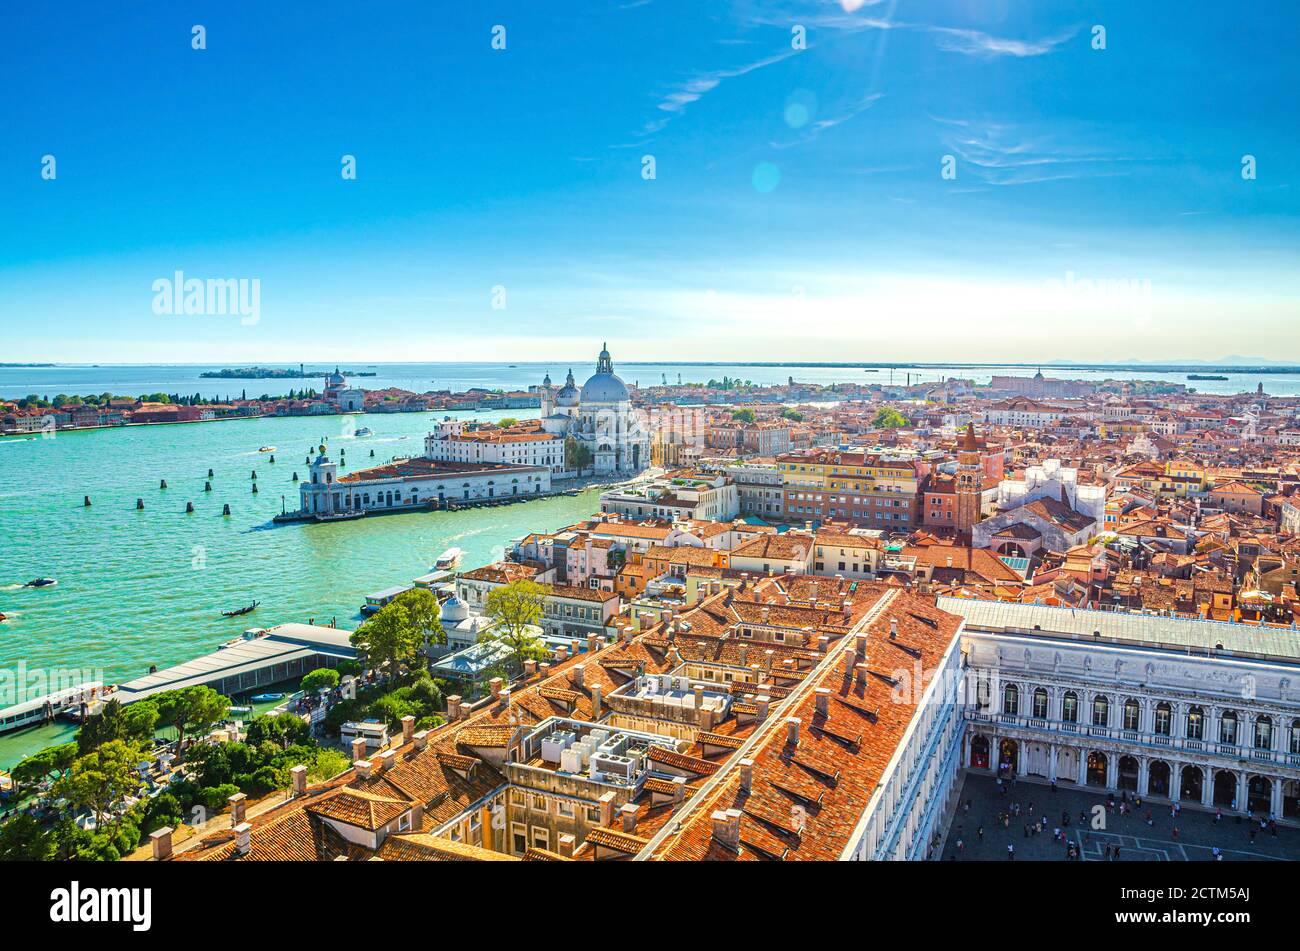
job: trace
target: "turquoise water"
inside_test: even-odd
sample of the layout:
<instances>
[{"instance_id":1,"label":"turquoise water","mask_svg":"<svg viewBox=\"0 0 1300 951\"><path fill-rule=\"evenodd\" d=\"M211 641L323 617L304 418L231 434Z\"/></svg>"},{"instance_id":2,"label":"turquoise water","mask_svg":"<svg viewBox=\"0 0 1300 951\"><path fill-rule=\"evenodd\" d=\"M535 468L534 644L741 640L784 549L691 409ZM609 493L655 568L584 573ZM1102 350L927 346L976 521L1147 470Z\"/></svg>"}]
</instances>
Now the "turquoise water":
<instances>
[{"instance_id":1,"label":"turquoise water","mask_svg":"<svg viewBox=\"0 0 1300 951\"><path fill-rule=\"evenodd\" d=\"M597 510L598 491L489 509L382 516L332 524L271 525L283 497L290 510L298 506L293 473L306 476L305 453L324 437L348 458L344 473L419 452L437 414L370 414L363 417L273 418L58 433L52 438L0 437L0 612L10 617L0 625L0 671L75 668L106 682L121 682L213 650L248 627L311 620L353 628L365 594L428 573L437 555L454 545L465 550L464 568L499 559L512 539L532 531L554 530ZM70 727L54 726L0 738L0 766L71 733ZM252 615L224 619L219 613L258 599L263 603ZM55 588L21 589L21 583L41 575L59 580ZM345 434L365 424L376 434L358 439ZM258 447L277 446L274 465ZM202 490L212 467L212 493ZM476 414L482 419L522 413ZM145 511L135 511L136 498L144 498ZM195 514L185 515L186 502L194 502ZM259 494L251 494L255 469ZM220 515L228 502L233 516Z\"/></svg>"}]
</instances>

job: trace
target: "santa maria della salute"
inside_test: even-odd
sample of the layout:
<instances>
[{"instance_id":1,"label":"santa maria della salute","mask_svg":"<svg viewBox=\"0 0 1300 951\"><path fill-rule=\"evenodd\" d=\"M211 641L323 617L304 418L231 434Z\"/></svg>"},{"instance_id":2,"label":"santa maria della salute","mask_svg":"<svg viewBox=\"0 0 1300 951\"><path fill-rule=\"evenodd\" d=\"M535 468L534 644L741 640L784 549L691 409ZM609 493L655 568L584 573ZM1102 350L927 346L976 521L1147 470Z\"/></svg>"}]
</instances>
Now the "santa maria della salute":
<instances>
[{"instance_id":1,"label":"santa maria della salute","mask_svg":"<svg viewBox=\"0 0 1300 951\"><path fill-rule=\"evenodd\" d=\"M641 415L633 412L630 393L621 378L613 372L611 357L606 346L599 354L596 371L579 390L571 369L562 388L555 389L548 374L543 381L541 391L542 428L546 433L562 437L573 437L586 446L593 456L592 469L596 475L633 475L645 468L649 459L650 435Z\"/></svg>"}]
</instances>

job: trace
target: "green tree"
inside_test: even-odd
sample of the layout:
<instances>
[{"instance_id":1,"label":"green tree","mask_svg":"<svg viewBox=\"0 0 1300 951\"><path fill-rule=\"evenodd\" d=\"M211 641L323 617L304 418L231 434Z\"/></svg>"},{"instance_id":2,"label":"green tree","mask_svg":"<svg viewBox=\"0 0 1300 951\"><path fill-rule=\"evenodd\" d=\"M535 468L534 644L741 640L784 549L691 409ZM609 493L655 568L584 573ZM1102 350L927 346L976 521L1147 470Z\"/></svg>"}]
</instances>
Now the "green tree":
<instances>
[{"instance_id":1,"label":"green tree","mask_svg":"<svg viewBox=\"0 0 1300 951\"><path fill-rule=\"evenodd\" d=\"M77 758L66 775L55 783L53 790L55 797L65 799L76 808L89 808L94 816L97 828L104 826L104 818L127 796L136 792L142 784L136 767L143 756L138 749L120 740L112 740L93 751Z\"/></svg>"},{"instance_id":2,"label":"green tree","mask_svg":"<svg viewBox=\"0 0 1300 951\"><path fill-rule=\"evenodd\" d=\"M518 664L531 657L537 657L545 653L545 647L531 630L543 619L545 598L549 590L544 586L528 579L519 579L489 591L483 612L493 625L483 633L479 640L502 642L510 648Z\"/></svg>"},{"instance_id":3,"label":"green tree","mask_svg":"<svg viewBox=\"0 0 1300 951\"><path fill-rule=\"evenodd\" d=\"M583 471L592 465L594 461L594 456L590 448L573 436L568 436L565 441L565 464L567 469L574 470L581 476Z\"/></svg>"},{"instance_id":4,"label":"green tree","mask_svg":"<svg viewBox=\"0 0 1300 951\"><path fill-rule=\"evenodd\" d=\"M159 711L154 698L124 706L116 699L109 700L98 714L88 717L79 729L76 740L79 752L85 754L108 742L119 740L142 747L152 740L159 721Z\"/></svg>"},{"instance_id":5,"label":"green tree","mask_svg":"<svg viewBox=\"0 0 1300 951\"><path fill-rule=\"evenodd\" d=\"M54 857L55 844L53 838L46 831L38 820L29 815L19 814L0 824L0 861L47 861Z\"/></svg>"},{"instance_id":6,"label":"green tree","mask_svg":"<svg viewBox=\"0 0 1300 951\"><path fill-rule=\"evenodd\" d=\"M887 407L881 407L874 416L871 425L875 428L903 428L911 425L910 420L893 408Z\"/></svg>"},{"instance_id":7,"label":"green tree","mask_svg":"<svg viewBox=\"0 0 1300 951\"><path fill-rule=\"evenodd\" d=\"M246 730L246 742L251 745L258 746L265 742L269 742L282 749L286 749L290 746L310 741L311 729L310 724L297 715L285 712L277 715L261 715L253 718L248 724Z\"/></svg>"},{"instance_id":8,"label":"green tree","mask_svg":"<svg viewBox=\"0 0 1300 951\"><path fill-rule=\"evenodd\" d=\"M21 760L11 771L11 776L17 786L34 785L48 778L58 779L65 775L71 767L79 752L77 743L73 742L46 748Z\"/></svg>"},{"instance_id":9,"label":"green tree","mask_svg":"<svg viewBox=\"0 0 1300 951\"><path fill-rule=\"evenodd\" d=\"M338 686L340 679L340 673L334 669L322 667L310 672L303 677L300 686L304 692L311 693L323 690L331 690Z\"/></svg>"},{"instance_id":10,"label":"green tree","mask_svg":"<svg viewBox=\"0 0 1300 951\"><path fill-rule=\"evenodd\" d=\"M367 665L373 669L389 667L397 674L414 660L422 641L422 634L415 626L405 605L395 599L367 619L350 637L351 643L365 654Z\"/></svg>"},{"instance_id":11,"label":"green tree","mask_svg":"<svg viewBox=\"0 0 1300 951\"><path fill-rule=\"evenodd\" d=\"M757 419L756 412L751 408L736 410L732 412L732 419L740 422L749 423L755 423Z\"/></svg>"},{"instance_id":12,"label":"green tree","mask_svg":"<svg viewBox=\"0 0 1300 951\"><path fill-rule=\"evenodd\" d=\"M420 641L420 647L427 659L430 646L446 644L446 637L440 621L441 607L435 595L426 588L416 587L398 596L395 600L406 609L409 621Z\"/></svg>"},{"instance_id":13,"label":"green tree","mask_svg":"<svg viewBox=\"0 0 1300 951\"><path fill-rule=\"evenodd\" d=\"M782 418L795 422L801 422L804 418L804 414L791 407L783 407L780 413Z\"/></svg>"},{"instance_id":14,"label":"green tree","mask_svg":"<svg viewBox=\"0 0 1300 951\"><path fill-rule=\"evenodd\" d=\"M500 420L495 424L500 428L506 428L518 425L519 421L517 418L507 417Z\"/></svg>"},{"instance_id":15,"label":"green tree","mask_svg":"<svg viewBox=\"0 0 1300 951\"><path fill-rule=\"evenodd\" d=\"M203 686L194 686L156 695L153 699L157 707L161 722L176 729L178 734L176 745L179 754L188 731L201 736L222 720L229 713L230 700L209 687Z\"/></svg>"}]
</instances>

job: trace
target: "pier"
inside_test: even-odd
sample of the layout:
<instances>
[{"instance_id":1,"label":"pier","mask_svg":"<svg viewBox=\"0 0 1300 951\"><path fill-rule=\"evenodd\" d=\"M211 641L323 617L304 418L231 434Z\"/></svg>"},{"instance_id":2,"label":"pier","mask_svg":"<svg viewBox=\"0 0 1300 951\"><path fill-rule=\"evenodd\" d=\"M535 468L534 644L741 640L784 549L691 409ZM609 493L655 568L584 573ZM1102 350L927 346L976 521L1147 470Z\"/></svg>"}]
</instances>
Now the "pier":
<instances>
[{"instance_id":1,"label":"pier","mask_svg":"<svg viewBox=\"0 0 1300 951\"><path fill-rule=\"evenodd\" d=\"M350 630L288 622L233 642L211 653L121 684L114 696L125 705L162 692L194 686L208 686L227 697L296 679L319 667L336 667L339 661L355 659L358 654L349 641Z\"/></svg>"}]
</instances>

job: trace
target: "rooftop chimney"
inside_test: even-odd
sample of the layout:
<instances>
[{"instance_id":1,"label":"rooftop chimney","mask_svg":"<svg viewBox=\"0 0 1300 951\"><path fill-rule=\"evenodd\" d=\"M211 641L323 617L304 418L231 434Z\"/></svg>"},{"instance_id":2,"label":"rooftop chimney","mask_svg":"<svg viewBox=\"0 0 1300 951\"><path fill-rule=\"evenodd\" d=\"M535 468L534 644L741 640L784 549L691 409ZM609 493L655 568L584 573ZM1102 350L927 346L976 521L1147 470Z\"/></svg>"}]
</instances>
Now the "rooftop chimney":
<instances>
[{"instance_id":1,"label":"rooftop chimney","mask_svg":"<svg viewBox=\"0 0 1300 951\"><path fill-rule=\"evenodd\" d=\"M798 717L787 717L785 720L787 731L787 743L791 745L797 745L799 741L799 733L801 722Z\"/></svg>"},{"instance_id":2,"label":"rooftop chimney","mask_svg":"<svg viewBox=\"0 0 1300 951\"><path fill-rule=\"evenodd\" d=\"M234 829L235 835L235 850L237 855L247 855L251 849L251 825L245 821Z\"/></svg>"},{"instance_id":3,"label":"rooftop chimney","mask_svg":"<svg viewBox=\"0 0 1300 951\"><path fill-rule=\"evenodd\" d=\"M537 661L531 658L524 661L524 673L526 678L531 678L537 673Z\"/></svg>"},{"instance_id":4,"label":"rooftop chimney","mask_svg":"<svg viewBox=\"0 0 1300 951\"><path fill-rule=\"evenodd\" d=\"M898 622L896 617L891 617L890 622L890 639L893 640L897 638L898 630Z\"/></svg>"},{"instance_id":5,"label":"rooftop chimney","mask_svg":"<svg viewBox=\"0 0 1300 951\"><path fill-rule=\"evenodd\" d=\"M355 737L351 743L351 751L354 762L365 758L367 742L364 737Z\"/></svg>"},{"instance_id":6,"label":"rooftop chimney","mask_svg":"<svg viewBox=\"0 0 1300 951\"><path fill-rule=\"evenodd\" d=\"M687 784L686 777L678 776L671 779L674 787L673 794L673 801L679 803L684 801Z\"/></svg>"},{"instance_id":7,"label":"rooftop chimney","mask_svg":"<svg viewBox=\"0 0 1300 951\"><path fill-rule=\"evenodd\" d=\"M587 641L587 651L589 654L593 654L600 650L601 645L599 636L594 634L588 636Z\"/></svg>"},{"instance_id":8,"label":"rooftop chimney","mask_svg":"<svg viewBox=\"0 0 1300 951\"><path fill-rule=\"evenodd\" d=\"M571 681L575 687L580 688L584 686L585 676L585 664L578 664L571 670Z\"/></svg>"},{"instance_id":9,"label":"rooftop chimney","mask_svg":"<svg viewBox=\"0 0 1300 951\"><path fill-rule=\"evenodd\" d=\"M409 714L401 718L402 740L403 745L411 742L413 738L415 730L415 720L414 716Z\"/></svg>"},{"instance_id":10,"label":"rooftop chimney","mask_svg":"<svg viewBox=\"0 0 1300 951\"><path fill-rule=\"evenodd\" d=\"M865 657L867 654L867 634L863 633L858 633L855 638L855 652L858 657Z\"/></svg>"},{"instance_id":11,"label":"rooftop chimney","mask_svg":"<svg viewBox=\"0 0 1300 951\"><path fill-rule=\"evenodd\" d=\"M597 721L601 718L602 712L602 693L603 689L601 684L597 683L592 685L591 692L592 718Z\"/></svg>"},{"instance_id":12,"label":"rooftop chimney","mask_svg":"<svg viewBox=\"0 0 1300 951\"><path fill-rule=\"evenodd\" d=\"M828 651L830 639L829 635L822 634L817 637L817 648L818 652L824 654Z\"/></svg>"},{"instance_id":13,"label":"rooftop chimney","mask_svg":"<svg viewBox=\"0 0 1300 951\"><path fill-rule=\"evenodd\" d=\"M739 764L740 768L740 782L741 788L744 792L748 793L752 791L754 761L751 759L742 759Z\"/></svg>"},{"instance_id":14,"label":"rooftop chimney","mask_svg":"<svg viewBox=\"0 0 1300 951\"><path fill-rule=\"evenodd\" d=\"M386 750L379 756L379 774L384 774L392 768L395 762L395 754L393 750Z\"/></svg>"},{"instance_id":15,"label":"rooftop chimney","mask_svg":"<svg viewBox=\"0 0 1300 951\"><path fill-rule=\"evenodd\" d=\"M551 671L552 665L545 662L539 664L538 669L541 679L545 680L548 678Z\"/></svg>"},{"instance_id":16,"label":"rooftop chimney","mask_svg":"<svg viewBox=\"0 0 1300 951\"><path fill-rule=\"evenodd\" d=\"M428 729L418 732L413 735L413 742L415 751L422 751L426 749L428 740L429 733Z\"/></svg>"},{"instance_id":17,"label":"rooftop chimney","mask_svg":"<svg viewBox=\"0 0 1300 951\"><path fill-rule=\"evenodd\" d=\"M598 800L600 813L600 824L603 826L612 826L614 810L614 802L616 795L612 790L603 794Z\"/></svg>"},{"instance_id":18,"label":"rooftop chimney","mask_svg":"<svg viewBox=\"0 0 1300 951\"><path fill-rule=\"evenodd\" d=\"M622 828L625 833L632 833L636 830L638 811L636 806L629 803L622 806L619 811L622 819Z\"/></svg>"},{"instance_id":19,"label":"rooftop chimney","mask_svg":"<svg viewBox=\"0 0 1300 951\"><path fill-rule=\"evenodd\" d=\"M748 658L749 650L748 645L743 643L739 645L738 651L739 657L739 662L741 666L748 666Z\"/></svg>"},{"instance_id":20,"label":"rooftop chimney","mask_svg":"<svg viewBox=\"0 0 1300 951\"><path fill-rule=\"evenodd\" d=\"M734 809L724 811L716 811L712 813L713 837L725 846L734 850L739 848L741 811Z\"/></svg>"},{"instance_id":21,"label":"rooftop chimney","mask_svg":"<svg viewBox=\"0 0 1300 951\"><path fill-rule=\"evenodd\" d=\"M227 798L231 812L232 828L239 825L245 821L247 795L241 792L237 792Z\"/></svg>"},{"instance_id":22,"label":"rooftop chimney","mask_svg":"<svg viewBox=\"0 0 1300 951\"><path fill-rule=\"evenodd\" d=\"M161 861L169 858L172 853L172 838L174 829L168 825L150 833L152 856L155 861Z\"/></svg>"},{"instance_id":23,"label":"rooftop chimney","mask_svg":"<svg viewBox=\"0 0 1300 951\"><path fill-rule=\"evenodd\" d=\"M358 760L353 763L353 767L361 778L370 778L372 771L373 765L371 761L362 759L364 760Z\"/></svg>"},{"instance_id":24,"label":"rooftop chimney","mask_svg":"<svg viewBox=\"0 0 1300 951\"><path fill-rule=\"evenodd\" d=\"M305 795L307 790L307 776L308 768L304 765L300 764L290 768L292 797L299 797Z\"/></svg>"},{"instance_id":25,"label":"rooftop chimney","mask_svg":"<svg viewBox=\"0 0 1300 951\"><path fill-rule=\"evenodd\" d=\"M500 691L498 699L502 705L507 707L510 705L512 692L511 689L507 688Z\"/></svg>"},{"instance_id":26,"label":"rooftop chimney","mask_svg":"<svg viewBox=\"0 0 1300 951\"><path fill-rule=\"evenodd\" d=\"M451 695L446 698L447 706L447 720L453 721L459 718L462 699L461 695Z\"/></svg>"},{"instance_id":27,"label":"rooftop chimney","mask_svg":"<svg viewBox=\"0 0 1300 951\"><path fill-rule=\"evenodd\" d=\"M500 676L492 678L489 682L490 690L494 699L499 697L504 681Z\"/></svg>"},{"instance_id":28,"label":"rooftop chimney","mask_svg":"<svg viewBox=\"0 0 1300 951\"><path fill-rule=\"evenodd\" d=\"M855 682L864 685L867 683L869 666L865 663L859 663L854 666L855 676Z\"/></svg>"},{"instance_id":29,"label":"rooftop chimney","mask_svg":"<svg viewBox=\"0 0 1300 951\"><path fill-rule=\"evenodd\" d=\"M575 848L576 842L575 836L570 833L564 833L559 836L557 840L559 854L568 857L572 857Z\"/></svg>"},{"instance_id":30,"label":"rooftop chimney","mask_svg":"<svg viewBox=\"0 0 1300 951\"><path fill-rule=\"evenodd\" d=\"M816 708L816 712L825 716L829 714L829 700L831 693L830 688L822 688L820 687L815 689Z\"/></svg>"},{"instance_id":31,"label":"rooftop chimney","mask_svg":"<svg viewBox=\"0 0 1300 951\"><path fill-rule=\"evenodd\" d=\"M770 696L764 694L757 696L755 702L757 713L757 719L761 721L766 719L769 711L769 707L771 700Z\"/></svg>"}]
</instances>

